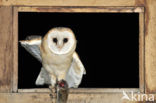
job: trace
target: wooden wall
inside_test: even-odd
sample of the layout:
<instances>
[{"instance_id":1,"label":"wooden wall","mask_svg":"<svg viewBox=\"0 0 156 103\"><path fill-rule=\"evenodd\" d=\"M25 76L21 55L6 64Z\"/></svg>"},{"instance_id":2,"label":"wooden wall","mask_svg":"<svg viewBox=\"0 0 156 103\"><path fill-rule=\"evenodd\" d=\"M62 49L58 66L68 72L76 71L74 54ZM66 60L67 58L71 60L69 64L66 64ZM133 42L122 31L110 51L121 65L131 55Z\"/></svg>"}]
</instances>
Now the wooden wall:
<instances>
[{"instance_id":1,"label":"wooden wall","mask_svg":"<svg viewBox=\"0 0 156 103\"><path fill-rule=\"evenodd\" d=\"M144 51L145 58L144 63L145 61L145 88L144 88L146 93L156 93L156 0L102 0L0 0L0 54L0 103L28 103L26 102L35 103L40 103L45 102L50 103L49 93L11 93L12 91L11 87L12 89L13 67L13 43L14 39L13 30L13 7L18 6L117 6L121 7L128 6L141 6L145 7L145 32L144 30L145 36L145 53ZM73 94L71 93L69 97L69 103L128 103L131 101L121 101L121 93L89 93L77 93Z\"/></svg>"},{"instance_id":2,"label":"wooden wall","mask_svg":"<svg viewBox=\"0 0 156 103\"><path fill-rule=\"evenodd\" d=\"M137 1L141 1L139 0L111 0L111 3L110 0L0 0L0 5L14 5L18 6L16 5L27 6L134 6L136 2Z\"/></svg>"},{"instance_id":3,"label":"wooden wall","mask_svg":"<svg viewBox=\"0 0 156 103\"><path fill-rule=\"evenodd\" d=\"M146 79L145 78L146 85L146 92L149 93L156 93L156 0L148 0L146 3L146 11L145 24L146 22L145 27L145 65L146 75L145 73Z\"/></svg>"},{"instance_id":4,"label":"wooden wall","mask_svg":"<svg viewBox=\"0 0 156 103\"><path fill-rule=\"evenodd\" d=\"M12 82L11 80L12 76L12 70L13 66L12 62L13 56L13 45L12 47L13 42L12 27L12 15L13 17L12 12L12 7L10 6L6 7L0 7L0 92L11 92L11 88Z\"/></svg>"}]
</instances>

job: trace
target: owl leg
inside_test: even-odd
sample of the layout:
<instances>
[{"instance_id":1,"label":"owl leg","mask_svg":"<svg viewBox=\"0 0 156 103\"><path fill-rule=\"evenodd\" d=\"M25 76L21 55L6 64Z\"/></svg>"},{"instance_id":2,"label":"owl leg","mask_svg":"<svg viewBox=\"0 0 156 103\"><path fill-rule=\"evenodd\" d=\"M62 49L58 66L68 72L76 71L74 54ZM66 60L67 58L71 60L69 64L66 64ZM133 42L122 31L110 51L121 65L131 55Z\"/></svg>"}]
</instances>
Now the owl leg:
<instances>
[{"instance_id":1,"label":"owl leg","mask_svg":"<svg viewBox=\"0 0 156 103\"><path fill-rule=\"evenodd\" d=\"M56 91L56 87L55 87L51 85L49 86L50 92L50 97L52 101L52 103L56 103L56 97L57 99L56 95L57 97Z\"/></svg>"},{"instance_id":2,"label":"owl leg","mask_svg":"<svg viewBox=\"0 0 156 103\"><path fill-rule=\"evenodd\" d=\"M51 92L50 94L51 98L54 98L52 99L56 98L56 76L51 74L50 76L51 78L51 82L50 80L51 84L49 87L49 88Z\"/></svg>"},{"instance_id":3,"label":"owl leg","mask_svg":"<svg viewBox=\"0 0 156 103\"><path fill-rule=\"evenodd\" d=\"M56 76L52 74L50 76L51 80L50 81L52 87L55 87L56 83Z\"/></svg>"},{"instance_id":4,"label":"owl leg","mask_svg":"<svg viewBox=\"0 0 156 103\"><path fill-rule=\"evenodd\" d=\"M55 103L56 97L56 87L54 87L50 85L49 87L50 91L50 96L53 102L51 103Z\"/></svg>"}]
</instances>

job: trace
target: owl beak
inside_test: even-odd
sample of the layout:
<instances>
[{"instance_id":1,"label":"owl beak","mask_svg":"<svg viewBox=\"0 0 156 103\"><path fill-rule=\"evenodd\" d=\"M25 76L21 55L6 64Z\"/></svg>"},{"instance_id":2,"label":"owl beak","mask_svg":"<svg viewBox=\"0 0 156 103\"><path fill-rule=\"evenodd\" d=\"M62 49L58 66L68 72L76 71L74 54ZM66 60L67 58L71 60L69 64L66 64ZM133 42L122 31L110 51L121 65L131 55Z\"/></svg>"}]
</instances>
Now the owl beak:
<instances>
[{"instance_id":1,"label":"owl beak","mask_svg":"<svg viewBox=\"0 0 156 103\"><path fill-rule=\"evenodd\" d=\"M58 46L56 46L60 49L62 49L63 45L63 43L58 43Z\"/></svg>"},{"instance_id":2,"label":"owl beak","mask_svg":"<svg viewBox=\"0 0 156 103\"><path fill-rule=\"evenodd\" d=\"M58 48L61 49L63 47L59 45Z\"/></svg>"}]
</instances>

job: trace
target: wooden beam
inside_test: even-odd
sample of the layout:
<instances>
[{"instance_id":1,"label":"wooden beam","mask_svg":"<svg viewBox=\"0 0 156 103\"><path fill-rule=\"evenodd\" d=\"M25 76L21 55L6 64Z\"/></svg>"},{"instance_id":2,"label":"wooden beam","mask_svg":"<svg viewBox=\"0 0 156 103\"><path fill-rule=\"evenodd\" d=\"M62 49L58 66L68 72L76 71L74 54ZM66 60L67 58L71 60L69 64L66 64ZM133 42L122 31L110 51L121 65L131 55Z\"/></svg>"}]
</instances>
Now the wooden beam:
<instances>
[{"instance_id":1,"label":"wooden beam","mask_svg":"<svg viewBox=\"0 0 156 103\"><path fill-rule=\"evenodd\" d=\"M145 22L144 21L145 17L144 19L144 13L139 13L139 84L140 92L143 93L144 93L145 89L145 37L144 28L145 30L144 26Z\"/></svg>"},{"instance_id":2,"label":"wooden beam","mask_svg":"<svg viewBox=\"0 0 156 103\"><path fill-rule=\"evenodd\" d=\"M139 89L140 88L80 88L72 89L73 88L69 89L69 93L122 93L124 91L130 93L132 91L135 93L140 92ZM50 93L50 90L47 88L40 88L36 89L18 89L18 92L21 93L37 93L35 92L40 93Z\"/></svg>"},{"instance_id":3,"label":"wooden beam","mask_svg":"<svg viewBox=\"0 0 156 103\"><path fill-rule=\"evenodd\" d=\"M0 0L0 5L6 5L21 6L135 6L135 1L137 0L110 0L112 1L108 0Z\"/></svg>"},{"instance_id":4,"label":"wooden beam","mask_svg":"<svg viewBox=\"0 0 156 103\"><path fill-rule=\"evenodd\" d=\"M18 12L16 7L14 7L13 10L13 68L12 83L12 92L17 92L18 86Z\"/></svg>"},{"instance_id":5,"label":"wooden beam","mask_svg":"<svg viewBox=\"0 0 156 103\"><path fill-rule=\"evenodd\" d=\"M66 103L147 103L142 101L137 101L133 100L133 101L125 99L122 100L123 94L121 93L101 93L103 94L99 93L70 93L69 95L68 102ZM0 93L0 103L52 103L52 99L51 98L49 95L49 93ZM140 95L141 98L142 98L141 94L134 94L136 98ZM127 93L127 94L131 99L131 94ZM147 95L148 97L152 97L149 95L151 94ZM146 96L144 96L144 101L146 98ZM154 96L156 97L155 94ZM141 99L139 99L141 100L143 99Z\"/></svg>"},{"instance_id":6,"label":"wooden beam","mask_svg":"<svg viewBox=\"0 0 156 103\"><path fill-rule=\"evenodd\" d=\"M23 12L68 12L66 13L74 12L82 12L86 13L93 12L99 13L98 12L118 13L122 12L129 13L137 13L144 12L144 7L104 7L100 6L92 7L88 7L82 6L84 7L80 6L82 7L78 6L80 7L70 7L72 6L67 7L63 6L58 6L60 7L18 7L18 11Z\"/></svg>"},{"instance_id":7,"label":"wooden beam","mask_svg":"<svg viewBox=\"0 0 156 103\"><path fill-rule=\"evenodd\" d=\"M12 83L11 85L12 81L11 83L12 74L13 62L12 64L13 58L12 60L13 56L13 44L12 46L13 42L12 29L12 7L8 7L5 6L1 7L0 8L0 92L9 92L11 91L11 87Z\"/></svg>"},{"instance_id":8,"label":"wooden beam","mask_svg":"<svg viewBox=\"0 0 156 103\"><path fill-rule=\"evenodd\" d=\"M156 0L144 0L146 1L145 4L146 9L145 14L145 77L146 87L145 89L147 93L156 93Z\"/></svg>"}]
</instances>

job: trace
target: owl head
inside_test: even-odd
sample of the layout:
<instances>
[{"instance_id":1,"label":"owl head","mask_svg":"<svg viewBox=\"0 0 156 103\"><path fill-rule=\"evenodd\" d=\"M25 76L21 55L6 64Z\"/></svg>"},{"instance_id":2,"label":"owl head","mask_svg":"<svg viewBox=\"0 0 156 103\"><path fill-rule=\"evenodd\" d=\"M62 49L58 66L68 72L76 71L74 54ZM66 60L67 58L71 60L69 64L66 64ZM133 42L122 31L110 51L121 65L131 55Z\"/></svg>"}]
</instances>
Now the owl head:
<instances>
[{"instance_id":1,"label":"owl head","mask_svg":"<svg viewBox=\"0 0 156 103\"><path fill-rule=\"evenodd\" d=\"M54 28L49 31L46 35L47 40L46 41L48 45L48 47L50 50L51 51L55 54L60 54L58 55L65 54L66 54L73 50L75 50L76 44L76 40L73 32L70 28L60 27L56 27L58 28Z\"/></svg>"}]
</instances>

